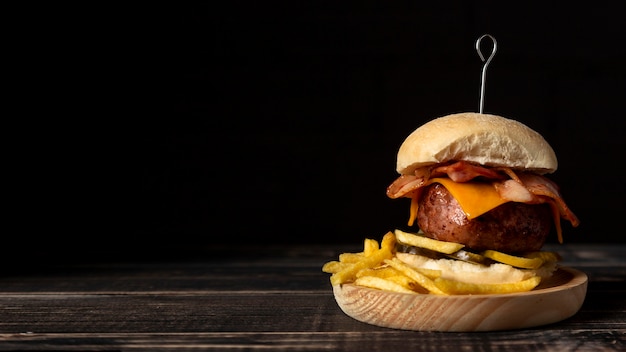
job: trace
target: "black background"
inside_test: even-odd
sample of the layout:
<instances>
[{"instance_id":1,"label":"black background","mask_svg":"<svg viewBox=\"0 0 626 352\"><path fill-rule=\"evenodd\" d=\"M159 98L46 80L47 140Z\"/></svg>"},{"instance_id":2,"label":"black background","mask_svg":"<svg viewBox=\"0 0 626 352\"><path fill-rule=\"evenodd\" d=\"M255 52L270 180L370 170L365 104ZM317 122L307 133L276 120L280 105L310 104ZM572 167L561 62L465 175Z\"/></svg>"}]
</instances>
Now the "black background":
<instances>
[{"instance_id":1,"label":"black background","mask_svg":"<svg viewBox=\"0 0 626 352\"><path fill-rule=\"evenodd\" d=\"M7 12L14 20L4 52L11 62L5 68L11 79L6 97L6 137L7 219L6 252L67 257L83 253L115 251L138 255L166 251L182 253L188 249L234 244L284 244L359 243L366 237L380 239L385 232L407 224L409 199L387 199L385 189L396 177L395 154L402 141L416 127L433 118L461 111L478 111L481 62L474 48L477 37L488 32L498 40L498 51L488 69L484 112L515 118L543 134L557 152L560 168L550 177L560 184L565 199L582 221L577 229L563 222L565 243L622 242L624 184L621 172L625 147L624 121L626 30L624 5L603 0L583 5L546 1L534 7L525 2L392 2L363 1L261 2L231 1L185 4L99 4L17 8Z\"/></svg>"}]
</instances>

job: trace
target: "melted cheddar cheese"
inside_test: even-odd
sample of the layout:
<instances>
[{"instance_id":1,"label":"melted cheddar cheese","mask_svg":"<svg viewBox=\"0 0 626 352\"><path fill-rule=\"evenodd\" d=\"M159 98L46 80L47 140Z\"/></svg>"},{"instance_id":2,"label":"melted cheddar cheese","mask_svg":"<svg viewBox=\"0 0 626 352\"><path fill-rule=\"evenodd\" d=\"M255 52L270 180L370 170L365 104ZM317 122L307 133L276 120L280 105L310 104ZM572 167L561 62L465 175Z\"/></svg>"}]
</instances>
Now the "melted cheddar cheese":
<instances>
[{"instance_id":1,"label":"melted cheddar cheese","mask_svg":"<svg viewBox=\"0 0 626 352\"><path fill-rule=\"evenodd\" d=\"M502 198L491 183L470 182L458 183L446 178L434 178L429 180L429 184L435 183L439 183L444 186L457 201L467 216L470 220L479 216L509 201Z\"/></svg>"},{"instance_id":2,"label":"melted cheddar cheese","mask_svg":"<svg viewBox=\"0 0 626 352\"><path fill-rule=\"evenodd\" d=\"M448 178L432 178L426 184L439 183L444 186L457 201L469 220L473 219L509 201L502 198L491 183L471 182L457 183ZM416 193L412 198L410 213L409 226L413 224L417 216L419 194Z\"/></svg>"}]
</instances>

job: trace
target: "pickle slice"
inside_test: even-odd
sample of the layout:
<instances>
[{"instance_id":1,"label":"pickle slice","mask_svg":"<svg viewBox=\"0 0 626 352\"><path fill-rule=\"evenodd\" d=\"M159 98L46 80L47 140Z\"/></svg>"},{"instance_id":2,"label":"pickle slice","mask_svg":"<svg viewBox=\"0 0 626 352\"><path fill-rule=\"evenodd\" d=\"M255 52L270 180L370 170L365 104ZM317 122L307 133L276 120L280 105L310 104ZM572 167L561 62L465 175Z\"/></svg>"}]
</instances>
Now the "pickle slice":
<instances>
[{"instance_id":1,"label":"pickle slice","mask_svg":"<svg viewBox=\"0 0 626 352\"><path fill-rule=\"evenodd\" d=\"M483 265L487 266L495 262L493 260L482 255L461 249L458 251L447 255L447 257L471 263Z\"/></svg>"},{"instance_id":2,"label":"pickle slice","mask_svg":"<svg viewBox=\"0 0 626 352\"><path fill-rule=\"evenodd\" d=\"M536 269L542 266L544 262L544 259L538 257L534 258L529 258L517 256L512 255L493 250L486 250L480 254L484 255L483 256L505 264L520 268L531 269Z\"/></svg>"},{"instance_id":3,"label":"pickle slice","mask_svg":"<svg viewBox=\"0 0 626 352\"><path fill-rule=\"evenodd\" d=\"M522 257L529 258L539 258L543 260L545 264L545 262L558 262L562 260L562 258L558 253L549 251L535 251L533 252L524 253Z\"/></svg>"},{"instance_id":4,"label":"pickle slice","mask_svg":"<svg viewBox=\"0 0 626 352\"><path fill-rule=\"evenodd\" d=\"M438 252L446 254L450 254L455 252L459 250L465 246L459 243L449 242L432 239L427 237L409 233L396 229L394 233L398 242L408 245L418 247L424 248Z\"/></svg>"},{"instance_id":5,"label":"pickle slice","mask_svg":"<svg viewBox=\"0 0 626 352\"><path fill-rule=\"evenodd\" d=\"M447 258L448 255L439 252L424 248L412 246L400 243L396 243L396 251L409 254L417 255L433 259L438 259Z\"/></svg>"}]
</instances>

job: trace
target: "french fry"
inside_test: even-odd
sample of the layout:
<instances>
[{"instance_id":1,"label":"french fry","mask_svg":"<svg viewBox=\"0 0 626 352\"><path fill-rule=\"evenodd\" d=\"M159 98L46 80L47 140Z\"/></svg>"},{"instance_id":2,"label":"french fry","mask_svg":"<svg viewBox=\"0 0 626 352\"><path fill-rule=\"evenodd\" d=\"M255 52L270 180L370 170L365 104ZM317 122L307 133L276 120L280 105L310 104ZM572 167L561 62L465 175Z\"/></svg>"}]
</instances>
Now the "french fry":
<instances>
[{"instance_id":1,"label":"french fry","mask_svg":"<svg viewBox=\"0 0 626 352\"><path fill-rule=\"evenodd\" d=\"M459 243L449 242L432 239L427 237L409 233L396 229L394 232L398 242L408 245L423 248L429 249L435 251L446 254L450 254L455 252L459 250L465 246Z\"/></svg>"},{"instance_id":2,"label":"french fry","mask_svg":"<svg viewBox=\"0 0 626 352\"><path fill-rule=\"evenodd\" d=\"M386 280L397 283L398 284L417 293L424 294L428 294L429 292L427 289L420 285L416 282L400 272L396 275L387 277Z\"/></svg>"},{"instance_id":3,"label":"french fry","mask_svg":"<svg viewBox=\"0 0 626 352\"><path fill-rule=\"evenodd\" d=\"M381 266L374 268L366 268L359 271L356 275L357 278L365 276L373 276L383 278L388 278L393 276L402 275L397 270L389 266Z\"/></svg>"},{"instance_id":4,"label":"french fry","mask_svg":"<svg viewBox=\"0 0 626 352\"><path fill-rule=\"evenodd\" d=\"M359 271L356 275L357 279L362 277L369 276L381 278L393 282L418 293L428 293L428 290L421 286L417 283L401 272L390 266L386 265L375 268L367 268ZM426 269L430 271L441 273L435 270Z\"/></svg>"},{"instance_id":5,"label":"french fry","mask_svg":"<svg viewBox=\"0 0 626 352\"><path fill-rule=\"evenodd\" d=\"M434 280L434 284L442 291L448 294L456 295L473 294L495 294L521 292L526 292L531 290L537 286L541 281L541 277L535 276L528 279L514 283L492 284L486 284L468 283L446 279L438 278Z\"/></svg>"},{"instance_id":6,"label":"french fry","mask_svg":"<svg viewBox=\"0 0 626 352\"><path fill-rule=\"evenodd\" d=\"M525 280L513 283L493 284L483 284L469 283L442 278L440 270L413 267L395 257L395 247L398 242L409 245L428 249L448 254L458 252L464 245L435 240L425 237L396 230L385 234L380 242L372 239L365 239L363 245L363 251L356 253L343 253L339 255L339 261L331 261L323 264L322 271L331 274L330 280L333 285L348 283L387 291L417 294L461 295L466 294L491 294L525 292L534 289L541 281L541 276L535 276ZM536 269L549 262L556 263L562 259L557 252L539 251L525 253L519 256L512 255L488 249L480 254L486 258L516 267L530 269Z\"/></svg>"},{"instance_id":7,"label":"french fry","mask_svg":"<svg viewBox=\"0 0 626 352\"><path fill-rule=\"evenodd\" d=\"M543 259L539 257L533 258L528 258L511 255L497 251L493 250L485 250L482 254L483 256L505 264L507 264L516 267L528 269L536 269L540 267L544 263Z\"/></svg>"},{"instance_id":8,"label":"french fry","mask_svg":"<svg viewBox=\"0 0 626 352\"><path fill-rule=\"evenodd\" d=\"M409 286L408 288L417 293L422 294L429 294L430 292L425 288L416 282L411 280L408 282ZM393 278L390 278L390 280L393 280Z\"/></svg>"},{"instance_id":9,"label":"french fry","mask_svg":"<svg viewBox=\"0 0 626 352\"><path fill-rule=\"evenodd\" d=\"M322 271L326 273L335 273L348 267L350 263L344 263L336 261L332 261L325 263L322 268Z\"/></svg>"},{"instance_id":10,"label":"french fry","mask_svg":"<svg viewBox=\"0 0 626 352\"><path fill-rule=\"evenodd\" d=\"M396 235L393 233L389 231L384 235L382 240L381 241L381 249L385 249L388 250L393 253L395 251L395 247L397 242Z\"/></svg>"},{"instance_id":11,"label":"french fry","mask_svg":"<svg viewBox=\"0 0 626 352\"><path fill-rule=\"evenodd\" d=\"M339 261L343 263L356 263L360 261L364 258L367 257L362 253L341 253L339 256Z\"/></svg>"},{"instance_id":12,"label":"french fry","mask_svg":"<svg viewBox=\"0 0 626 352\"><path fill-rule=\"evenodd\" d=\"M412 269L427 277L434 280L435 279L441 276L442 274L441 270L425 268L414 268Z\"/></svg>"},{"instance_id":13,"label":"french fry","mask_svg":"<svg viewBox=\"0 0 626 352\"><path fill-rule=\"evenodd\" d=\"M424 288L420 286L408 277L400 273L396 274L398 275L395 275L384 278L385 279L389 281L393 282L413 291L422 293L426 293L429 292L424 289ZM418 288L418 290L413 290L414 286Z\"/></svg>"},{"instance_id":14,"label":"french fry","mask_svg":"<svg viewBox=\"0 0 626 352\"><path fill-rule=\"evenodd\" d=\"M372 268L377 266L382 263L385 259L389 259L393 256L392 251L388 248L381 248L373 253L367 257L363 256L362 260L355 263L351 263L351 265L339 271L332 274L330 278L331 284L335 285L353 281L360 270L367 268Z\"/></svg>"},{"instance_id":15,"label":"french fry","mask_svg":"<svg viewBox=\"0 0 626 352\"><path fill-rule=\"evenodd\" d=\"M396 258L389 260L385 260L385 263L389 265L402 273L427 290L431 293L436 294L446 294L439 288L435 285L433 280L427 276L403 262Z\"/></svg>"},{"instance_id":16,"label":"french fry","mask_svg":"<svg viewBox=\"0 0 626 352\"><path fill-rule=\"evenodd\" d=\"M415 294L417 293L395 282L384 279L379 277L369 276L364 276L354 280L356 285L368 287L388 291L404 293Z\"/></svg>"},{"instance_id":17,"label":"french fry","mask_svg":"<svg viewBox=\"0 0 626 352\"><path fill-rule=\"evenodd\" d=\"M364 248L363 253L366 257L372 254L377 250L379 249L379 242L373 239L365 239L364 242Z\"/></svg>"}]
</instances>

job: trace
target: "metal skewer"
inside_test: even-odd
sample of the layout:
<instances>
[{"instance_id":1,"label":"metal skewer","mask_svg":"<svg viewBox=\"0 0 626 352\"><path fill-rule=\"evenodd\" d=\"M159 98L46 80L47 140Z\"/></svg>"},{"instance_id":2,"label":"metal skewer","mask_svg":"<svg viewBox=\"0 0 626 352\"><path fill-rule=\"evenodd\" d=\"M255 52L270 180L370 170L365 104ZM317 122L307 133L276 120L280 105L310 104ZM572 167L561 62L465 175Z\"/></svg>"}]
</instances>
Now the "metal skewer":
<instances>
[{"instance_id":1,"label":"metal skewer","mask_svg":"<svg viewBox=\"0 0 626 352\"><path fill-rule=\"evenodd\" d=\"M479 113L482 114L483 112L485 91L486 77L486 70L492 59L494 57L497 50L497 43L496 39L492 36L488 34L484 34L476 40L476 49L478 54L480 58L484 64L482 68L481 87L480 100L479 109ZM486 60L481 51L481 40L486 37L490 38L493 44L491 53Z\"/></svg>"}]
</instances>

